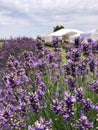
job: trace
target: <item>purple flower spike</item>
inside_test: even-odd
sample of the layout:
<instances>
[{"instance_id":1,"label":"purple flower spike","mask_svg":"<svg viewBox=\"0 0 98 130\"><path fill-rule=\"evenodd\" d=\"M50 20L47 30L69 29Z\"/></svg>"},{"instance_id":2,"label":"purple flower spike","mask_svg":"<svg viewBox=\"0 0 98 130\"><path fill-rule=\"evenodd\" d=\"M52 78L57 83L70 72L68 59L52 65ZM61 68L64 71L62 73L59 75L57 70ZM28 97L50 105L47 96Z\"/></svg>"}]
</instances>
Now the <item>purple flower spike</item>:
<instances>
[{"instance_id":1,"label":"purple flower spike","mask_svg":"<svg viewBox=\"0 0 98 130\"><path fill-rule=\"evenodd\" d=\"M52 130L52 120L51 119L48 121L44 121L46 120L42 117L40 117L39 120L38 120L33 124L35 125L29 126L28 125L28 130Z\"/></svg>"},{"instance_id":2,"label":"purple flower spike","mask_svg":"<svg viewBox=\"0 0 98 130\"><path fill-rule=\"evenodd\" d=\"M74 90L76 97L77 102L82 102L84 98L83 87L79 87L81 88L75 88Z\"/></svg>"},{"instance_id":3,"label":"purple flower spike","mask_svg":"<svg viewBox=\"0 0 98 130\"><path fill-rule=\"evenodd\" d=\"M95 82L90 84L90 90L96 93L97 95L98 93L98 80Z\"/></svg>"},{"instance_id":4,"label":"purple flower spike","mask_svg":"<svg viewBox=\"0 0 98 130\"><path fill-rule=\"evenodd\" d=\"M68 121L69 120L73 117L75 109L74 108L74 104L76 101L76 100L75 96L71 96L69 92L67 91L65 91L64 98L64 106L63 115L64 119Z\"/></svg>"},{"instance_id":5,"label":"purple flower spike","mask_svg":"<svg viewBox=\"0 0 98 130\"><path fill-rule=\"evenodd\" d=\"M53 105L51 105L51 109L57 114L59 115L63 113L62 105L62 101L59 101L58 99L54 99L56 100L53 100Z\"/></svg>"},{"instance_id":6,"label":"purple flower spike","mask_svg":"<svg viewBox=\"0 0 98 130\"><path fill-rule=\"evenodd\" d=\"M78 128L80 130L91 130L93 127L93 123L91 122L90 121L84 114L85 113L82 113L79 120L77 121L76 128Z\"/></svg>"}]
</instances>

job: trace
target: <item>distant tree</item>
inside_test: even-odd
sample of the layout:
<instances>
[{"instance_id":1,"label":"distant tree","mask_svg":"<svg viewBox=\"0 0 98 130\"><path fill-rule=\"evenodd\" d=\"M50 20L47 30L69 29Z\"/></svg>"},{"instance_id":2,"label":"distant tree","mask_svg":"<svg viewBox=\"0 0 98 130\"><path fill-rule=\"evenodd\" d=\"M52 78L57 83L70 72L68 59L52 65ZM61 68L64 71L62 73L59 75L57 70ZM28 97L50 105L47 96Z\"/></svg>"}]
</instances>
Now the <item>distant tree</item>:
<instances>
[{"instance_id":1,"label":"distant tree","mask_svg":"<svg viewBox=\"0 0 98 130\"><path fill-rule=\"evenodd\" d=\"M57 26L53 28L53 32L57 31L61 29L64 29L64 26L60 25L60 27L58 24Z\"/></svg>"}]
</instances>

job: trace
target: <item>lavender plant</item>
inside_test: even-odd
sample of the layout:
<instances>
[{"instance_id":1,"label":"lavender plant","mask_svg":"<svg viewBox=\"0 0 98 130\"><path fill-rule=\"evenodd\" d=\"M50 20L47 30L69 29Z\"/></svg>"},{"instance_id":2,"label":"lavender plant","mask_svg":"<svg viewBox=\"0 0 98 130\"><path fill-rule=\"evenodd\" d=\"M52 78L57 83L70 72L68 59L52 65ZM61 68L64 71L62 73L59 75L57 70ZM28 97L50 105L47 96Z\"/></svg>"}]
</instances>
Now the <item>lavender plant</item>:
<instances>
[{"instance_id":1,"label":"lavender plant","mask_svg":"<svg viewBox=\"0 0 98 130\"><path fill-rule=\"evenodd\" d=\"M84 130L91 129L95 130L97 126L96 119L97 121L98 103L98 94L97 90L98 90L97 84L98 68L98 43L92 40L88 40L86 44L83 39L79 38L75 40L75 42L72 47L71 45L69 50L65 50L66 56L62 56L62 48L58 48L58 41L54 41L54 50L49 50L44 44L39 36L36 40L29 38L21 38L6 40L2 47L0 51L0 66L1 68L0 75L0 126L1 130L35 130L39 129L40 130L65 130L66 128L70 130L75 129ZM66 58L66 64L64 64L63 58ZM50 121L46 121L46 119ZM50 117L52 120L51 122Z\"/></svg>"}]
</instances>

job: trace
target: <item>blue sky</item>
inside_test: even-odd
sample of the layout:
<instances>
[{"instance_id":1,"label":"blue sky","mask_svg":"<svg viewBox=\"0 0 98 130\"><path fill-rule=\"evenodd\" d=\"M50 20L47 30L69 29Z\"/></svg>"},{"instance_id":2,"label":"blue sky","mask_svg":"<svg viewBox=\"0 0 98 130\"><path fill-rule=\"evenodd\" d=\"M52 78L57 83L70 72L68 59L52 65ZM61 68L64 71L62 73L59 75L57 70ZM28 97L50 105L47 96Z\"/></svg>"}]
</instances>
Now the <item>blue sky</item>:
<instances>
[{"instance_id":1,"label":"blue sky","mask_svg":"<svg viewBox=\"0 0 98 130\"><path fill-rule=\"evenodd\" d=\"M78 29L82 31L87 31L98 28L98 0L0 0L0 38L7 38L11 36L14 37L23 36L34 37L38 35L41 35L49 33L53 31L53 27L57 25L62 25L66 28L71 28Z\"/></svg>"}]
</instances>

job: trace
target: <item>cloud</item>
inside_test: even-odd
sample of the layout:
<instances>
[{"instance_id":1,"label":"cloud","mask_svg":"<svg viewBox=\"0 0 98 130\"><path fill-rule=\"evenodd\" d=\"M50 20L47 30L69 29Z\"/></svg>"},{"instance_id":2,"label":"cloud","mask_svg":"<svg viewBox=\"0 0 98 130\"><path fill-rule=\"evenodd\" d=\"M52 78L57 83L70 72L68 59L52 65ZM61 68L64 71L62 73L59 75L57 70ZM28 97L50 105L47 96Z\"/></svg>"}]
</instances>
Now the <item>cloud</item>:
<instances>
[{"instance_id":1,"label":"cloud","mask_svg":"<svg viewBox=\"0 0 98 130\"><path fill-rule=\"evenodd\" d=\"M58 25L62 25L66 27L67 28L76 28L82 30L88 30L96 28L98 28L98 24L97 26L98 20L98 16L97 18L98 10L98 4L97 0L72 0L47 0L0 0L0 36L5 37L14 36L25 35L30 36L34 36L40 34L47 33L51 32L54 26Z\"/></svg>"}]
</instances>

